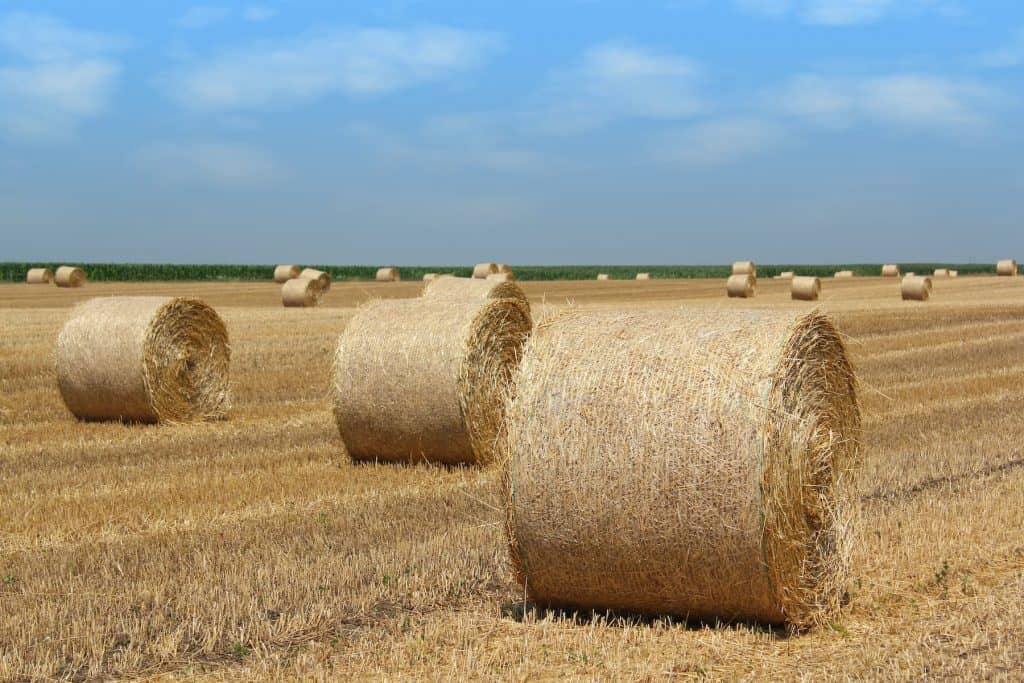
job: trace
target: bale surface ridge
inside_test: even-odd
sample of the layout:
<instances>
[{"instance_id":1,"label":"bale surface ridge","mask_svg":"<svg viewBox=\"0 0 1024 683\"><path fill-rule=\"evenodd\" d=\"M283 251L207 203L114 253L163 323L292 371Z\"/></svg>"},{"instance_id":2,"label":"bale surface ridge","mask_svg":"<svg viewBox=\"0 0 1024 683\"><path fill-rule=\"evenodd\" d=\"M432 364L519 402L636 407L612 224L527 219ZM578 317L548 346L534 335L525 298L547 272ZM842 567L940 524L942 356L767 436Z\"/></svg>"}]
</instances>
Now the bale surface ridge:
<instances>
[{"instance_id":1,"label":"bale surface ridge","mask_svg":"<svg viewBox=\"0 0 1024 683\"><path fill-rule=\"evenodd\" d=\"M89 300L74 309L57 338L56 365L59 388L65 403L72 413L83 419L143 422L192 422L225 417L230 401L228 370L230 355L226 326L215 311L203 302L187 298L143 297L106 297Z\"/></svg>"},{"instance_id":2,"label":"bale surface ridge","mask_svg":"<svg viewBox=\"0 0 1024 683\"><path fill-rule=\"evenodd\" d=\"M499 271L499 266L495 263L480 263L475 265L472 274L472 278L481 279L485 279L488 275L500 272Z\"/></svg>"},{"instance_id":3,"label":"bale surface ridge","mask_svg":"<svg viewBox=\"0 0 1024 683\"><path fill-rule=\"evenodd\" d=\"M828 318L818 313L796 316L777 311L677 311L574 313L540 325L527 345L509 409L504 478L507 530L514 572L532 600L543 605L781 623L802 627L825 622L839 609L846 582L860 424L855 378L841 336Z\"/></svg>"},{"instance_id":4,"label":"bale surface ridge","mask_svg":"<svg viewBox=\"0 0 1024 683\"><path fill-rule=\"evenodd\" d=\"M821 284L819 277L804 277L793 277L791 288L791 298L794 300L815 301L820 298Z\"/></svg>"},{"instance_id":5,"label":"bale surface ridge","mask_svg":"<svg viewBox=\"0 0 1024 683\"><path fill-rule=\"evenodd\" d=\"M749 298L755 296L755 280L753 275L748 274L739 274L731 275L727 281L727 294L729 298Z\"/></svg>"},{"instance_id":6,"label":"bale surface ridge","mask_svg":"<svg viewBox=\"0 0 1024 683\"><path fill-rule=\"evenodd\" d=\"M302 270L298 265L277 265L274 271L274 281L277 283L282 284L292 279L299 277Z\"/></svg>"},{"instance_id":7,"label":"bale surface ridge","mask_svg":"<svg viewBox=\"0 0 1024 683\"><path fill-rule=\"evenodd\" d=\"M81 268L69 266L60 266L56 271L54 281L58 287L64 287L75 288L83 286L86 282L86 274Z\"/></svg>"},{"instance_id":8,"label":"bale surface ridge","mask_svg":"<svg viewBox=\"0 0 1024 683\"><path fill-rule=\"evenodd\" d=\"M53 272L48 268L32 268L27 271L26 278L26 282L29 284L48 284L53 282Z\"/></svg>"},{"instance_id":9,"label":"bale surface ridge","mask_svg":"<svg viewBox=\"0 0 1024 683\"><path fill-rule=\"evenodd\" d=\"M494 299L511 298L520 301L529 313L530 304L523 290L513 281L494 279L482 279L462 278L451 276L446 276L429 281L424 287L421 296L426 299L438 300L461 301L480 299Z\"/></svg>"},{"instance_id":10,"label":"bale surface ridge","mask_svg":"<svg viewBox=\"0 0 1024 683\"><path fill-rule=\"evenodd\" d=\"M323 294L322 281L318 278L299 277L288 280L282 285L282 302L285 307L311 307L319 305Z\"/></svg>"}]
</instances>

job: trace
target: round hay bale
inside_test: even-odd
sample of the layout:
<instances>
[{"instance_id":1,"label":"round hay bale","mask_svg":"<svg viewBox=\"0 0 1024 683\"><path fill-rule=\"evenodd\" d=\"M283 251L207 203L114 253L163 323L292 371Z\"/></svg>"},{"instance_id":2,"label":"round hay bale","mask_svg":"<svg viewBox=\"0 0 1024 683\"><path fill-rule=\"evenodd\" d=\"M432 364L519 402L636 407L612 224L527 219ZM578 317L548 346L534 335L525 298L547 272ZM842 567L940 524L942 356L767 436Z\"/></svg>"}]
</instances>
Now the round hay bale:
<instances>
[{"instance_id":1,"label":"round hay bale","mask_svg":"<svg viewBox=\"0 0 1024 683\"><path fill-rule=\"evenodd\" d=\"M319 305L323 292L320 279L310 278L295 278L285 282L282 287L282 302L285 307L313 307Z\"/></svg>"},{"instance_id":2,"label":"round hay bale","mask_svg":"<svg viewBox=\"0 0 1024 683\"><path fill-rule=\"evenodd\" d=\"M52 271L48 268L32 268L27 271L26 280L27 284L49 284L53 282L54 276Z\"/></svg>"},{"instance_id":3,"label":"round hay bale","mask_svg":"<svg viewBox=\"0 0 1024 683\"><path fill-rule=\"evenodd\" d=\"M884 264L881 269L881 276L886 277L900 277L900 269L898 264Z\"/></svg>"},{"instance_id":4,"label":"round hay bale","mask_svg":"<svg viewBox=\"0 0 1024 683\"><path fill-rule=\"evenodd\" d=\"M904 277L913 277L917 274L915 272L911 271L908 272L904 274Z\"/></svg>"},{"instance_id":5,"label":"round hay bale","mask_svg":"<svg viewBox=\"0 0 1024 683\"><path fill-rule=\"evenodd\" d=\"M298 276L301 278L315 279L319 281L322 293L326 293L330 290L332 282L331 276L326 272L311 268L304 268Z\"/></svg>"},{"instance_id":6,"label":"round hay bale","mask_svg":"<svg viewBox=\"0 0 1024 683\"><path fill-rule=\"evenodd\" d=\"M495 299L512 298L520 302L529 313L530 305L524 292L515 282L498 280L489 278L483 280L446 276L433 280L425 285L421 295L424 299L455 301L463 301L485 299Z\"/></svg>"},{"instance_id":7,"label":"round hay bale","mask_svg":"<svg viewBox=\"0 0 1024 683\"><path fill-rule=\"evenodd\" d=\"M395 282L400 281L400 274L398 269L393 267L382 267L377 270L375 278L377 282Z\"/></svg>"},{"instance_id":8,"label":"round hay bale","mask_svg":"<svg viewBox=\"0 0 1024 683\"><path fill-rule=\"evenodd\" d=\"M636 280L644 280L644 281L652 279L650 273L645 272L641 272L636 274Z\"/></svg>"},{"instance_id":9,"label":"round hay bale","mask_svg":"<svg viewBox=\"0 0 1024 683\"><path fill-rule=\"evenodd\" d=\"M819 299L821 290L821 283L819 277L796 277L792 279L791 292L792 300L815 301Z\"/></svg>"},{"instance_id":10,"label":"round hay bale","mask_svg":"<svg viewBox=\"0 0 1024 683\"><path fill-rule=\"evenodd\" d=\"M188 298L144 297L107 297L92 299L76 307L60 333L57 343L56 366L59 388L65 404L73 414L82 419L183 423L223 418L231 404L228 374L230 351L226 327L216 312L202 301Z\"/></svg>"},{"instance_id":11,"label":"round hay bale","mask_svg":"<svg viewBox=\"0 0 1024 683\"><path fill-rule=\"evenodd\" d=\"M510 282L515 281L514 273L508 272L501 272L494 274L488 275L486 279L487 281L500 282Z\"/></svg>"},{"instance_id":12,"label":"round hay bale","mask_svg":"<svg viewBox=\"0 0 1024 683\"><path fill-rule=\"evenodd\" d=\"M760 311L599 313L564 315L538 328L525 351L509 409L504 483L510 555L515 574L531 599L542 605L792 624L799 627L827 621L839 608L846 582L860 427L856 380L841 336L827 316Z\"/></svg>"},{"instance_id":13,"label":"round hay bale","mask_svg":"<svg viewBox=\"0 0 1024 683\"><path fill-rule=\"evenodd\" d=\"M732 264L732 274L734 275L749 274L756 278L756 266L754 262L750 261L739 261Z\"/></svg>"},{"instance_id":14,"label":"round hay bale","mask_svg":"<svg viewBox=\"0 0 1024 683\"><path fill-rule=\"evenodd\" d=\"M274 274L274 281L279 284L282 284L292 279L298 278L302 270L299 265L279 265L275 267Z\"/></svg>"},{"instance_id":15,"label":"round hay bale","mask_svg":"<svg viewBox=\"0 0 1024 683\"><path fill-rule=\"evenodd\" d=\"M498 265L498 274L507 274L514 277L514 272L511 266L507 264L502 263Z\"/></svg>"},{"instance_id":16,"label":"round hay bale","mask_svg":"<svg viewBox=\"0 0 1024 683\"><path fill-rule=\"evenodd\" d=\"M754 297L756 283L753 275L749 274L736 274L729 277L727 281L727 294L729 298L749 298Z\"/></svg>"},{"instance_id":17,"label":"round hay bale","mask_svg":"<svg viewBox=\"0 0 1024 683\"><path fill-rule=\"evenodd\" d=\"M930 297L932 289L932 281L930 277L926 276L918 276L906 275L901 282L901 299L906 300L927 301Z\"/></svg>"},{"instance_id":18,"label":"round hay bale","mask_svg":"<svg viewBox=\"0 0 1024 683\"><path fill-rule=\"evenodd\" d=\"M854 277L853 271L847 270L839 271L834 273L834 278L839 279L851 278Z\"/></svg>"},{"instance_id":19,"label":"round hay bale","mask_svg":"<svg viewBox=\"0 0 1024 683\"><path fill-rule=\"evenodd\" d=\"M532 328L529 312L519 301L513 298L457 301L422 299L378 300L361 308L342 333L336 354L333 385L335 421L351 458L358 460L416 461L485 464L495 460L496 439L503 434L506 396L510 380L519 360L521 348Z\"/></svg>"},{"instance_id":20,"label":"round hay bale","mask_svg":"<svg viewBox=\"0 0 1024 683\"><path fill-rule=\"evenodd\" d=\"M952 270L948 270L947 274L949 278L954 278L958 277L958 270L954 270L950 269Z\"/></svg>"},{"instance_id":21,"label":"round hay bale","mask_svg":"<svg viewBox=\"0 0 1024 683\"><path fill-rule=\"evenodd\" d=\"M86 274L81 268L69 266L59 266L55 274L54 281L58 287L67 288L75 288L84 286L86 282Z\"/></svg>"},{"instance_id":22,"label":"round hay bale","mask_svg":"<svg viewBox=\"0 0 1024 683\"><path fill-rule=\"evenodd\" d=\"M933 272L933 277L937 278L944 277L949 277L949 270L944 268L936 268Z\"/></svg>"},{"instance_id":23,"label":"round hay bale","mask_svg":"<svg viewBox=\"0 0 1024 683\"><path fill-rule=\"evenodd\" d=\"M775 277L778 279L794 279L795 275L794 271L783 271Z\"/></svg>"},{"instance_id":24,"label":"round hay bale","mask_svg":"<svg viewBox=\"0 0 1024 683\"><path fill-rule=\"evenodd\" d=\"M602 281L607 281L611 279L612 278L608 275L610 274L603 273L599 273L596 277L597 280Z\"/></svg>"},{"instance_id":25,"label":"round hay bale","mask_svg":"<svg viewBox=\"0 0 1024 683\"><path fill-rule=\"evenodd\" d=\"M1017 262L1013 259L1007 259L1005 260L1001 260L997 262L996 271L998 276L1016 276L1018 271Z\"/></svg>"},{"instance_id":26,"label":"round hay bale","mask_svg":"<svg viewBox=\"0 0 1024 683\"><path fill-rule=\"evenodd\" d=\"M472 275L472 278L481 279L485 279L489 274L499 273L498 264L494 263L481 263L475 265Z\"/></svg>"}]
</instances>

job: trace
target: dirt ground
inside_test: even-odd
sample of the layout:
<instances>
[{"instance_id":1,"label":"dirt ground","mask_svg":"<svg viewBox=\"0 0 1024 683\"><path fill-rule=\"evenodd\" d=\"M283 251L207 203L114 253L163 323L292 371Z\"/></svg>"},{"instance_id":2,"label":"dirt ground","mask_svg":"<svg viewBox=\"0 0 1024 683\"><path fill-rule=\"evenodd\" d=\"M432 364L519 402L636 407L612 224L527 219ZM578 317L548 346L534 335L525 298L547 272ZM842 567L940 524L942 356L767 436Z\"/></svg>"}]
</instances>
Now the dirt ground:
<instances>
[{"instance_id":1,"label":"dirt ground","mask_svg":"<svg viewBox=\"0 0 1024 683\"><path fill-rule=\"evenodd\" d=\"M416 297L420 283L336 283L320 309L284 309L273 283L91 283L78 291L20 284L0 286L0 680L154 677L165 680L346 679L646 680L684 678L808 679L1021 678L1024 670L1024 278L963 277L936 281L932 302L902 302L896 279L825 280L822 302L790 302L787 282L766 280L753 300L726 300L723 280L522 283L541 316L563 305L607 309L706 307L812 309L829 311L845 334L861 379L864 420L862 530L849 606L832 626L796 636L751 625L689 624L532 610L510 578L495 469L352 464L344 454L328 403L329 368L336 341L357 305L374 297ZM230 329L235 405L228 421L194 426L147 426L77 422L66 410L57 391L52 359L56 335L74 302L109 294L197 295L218 309Z\"/></svg>"}]
</instances>

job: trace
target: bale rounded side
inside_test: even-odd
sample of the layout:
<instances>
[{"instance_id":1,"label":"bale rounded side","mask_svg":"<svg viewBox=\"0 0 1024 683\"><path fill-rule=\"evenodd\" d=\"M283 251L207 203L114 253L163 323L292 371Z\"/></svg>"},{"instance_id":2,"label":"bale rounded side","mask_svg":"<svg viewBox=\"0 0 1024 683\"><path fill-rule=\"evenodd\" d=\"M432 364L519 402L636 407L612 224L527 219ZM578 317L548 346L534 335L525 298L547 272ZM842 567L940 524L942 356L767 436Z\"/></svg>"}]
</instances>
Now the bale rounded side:
<instances>
[{"instance_id":1,"label":"bale rounded side","mask_svg":"<svg viewBox=\"0 0 1024 683\"><path fill-rule=\"evenodd\" d=\"M834 274L834 278L841 279L854 277L853 271L847 270L837 271Z\"/></svg>"},{"instance_id":2,"label":"bale rounded side","mask_svg":"<svg viewBox=\"0 0 1024 683\"><path fill-rule=\"evenodd\" d=\"M323 271L311 268L304 268L299 275L300 278L315 279L319 281L322 292L325 293L330 290L332 283L331 275Z\"/></svg>"},{"instance_id":3,"label":"bale rounded side","mask_svg":"<svg viewBox=\"0 0 1024 683\"><path fill-rule=\"evenodd\" d=\"M641 272L636 274L636 280L650 280L652 279L650 273L645 272Z\"/></svg>"},{"instance_id":4,"label":"bale rounded side","mask_svg":"<svg viewBox=\"0 0 1024 683\"><path fill-rule=\"evenodd\" d=\"M751 274L755 279L757 275L756 264L752 261L738 261L733 263L732 268L732 275Z\"/></svg>"},{"instance_id":5,"label":"bale rounded side","mask_svg":"<svg viewBox=\"0 0 1024 683\"><path fill-rule=\"evenodd\" d=\"M292 279L298 278L300 276L302 269L297 265L279 265L275 267L274 274L274 279L275 283L282 284Z\"/></svg>"},{"instance_id":6,"label":"bale rounded side","mask_svg":"<svg viewBox=\"0 0 1024 683\"><path fill-rule=\"evenodd\" d=\"M508 272L501 272L494 274L488 275L486 279L487 281L500 282L510 282L515 281L514 273Z\"/></svg>"},{"instance_id":7,"label":"bale rounded side","mask_svg":"<svg viewBox=\"0 0 1024 683\"><path fill-rule=\"evenodd\" d=\"M54 276L52 271L48 268L32 268L27 271L26 278L26 282L29 284L49 284L53 282Z\"/></svg>"},{"instance_id":8,"label":"bale rounded side","mask_svg":"<svg viewBox=\"0 0 1024 683\"><path fill-rule=\"evenodd\" d=\"M394 267L382 267L377 270L375 277L376 281L381 282L393 282L400 281L400 273L398 269Z\"/></svg>"},{"instance_id":9,"label":"bale rounded side","mask_svg":"<svg viewBox=\"0 0 1024 683\"><path fill-rule=\"evenodd\" d=\"M498 264L494 263L480 263L475 265L472 274L472 278L481 279L485 279L489 274L499 273Z\"/></svg>"},{"instance_id":10,"label":"bale rounded side","mask_svg":"<svg viewBox=\"0 0 1024 683\"><path fill-rule=\"evenodd\" d=\"M819 299L821 290L821 280L817 277L796 277L792 279L791 290L791 298L794 300L811 301L815 301Z\"/></svg>"},{"instance_id":11,"label":"bale rounded side","mask_svg":"<svg viewBox=\"0 0 1024 683\"><path fill-rule=\"evenodd\" d=\"M795 276L794 271L781 271L777 277L779 279L787 279L792 280Z\"/></svg>"},{"instance_id":12,"label":"bale rounded side","mask_svg":"<svg viewBox=\"0 0 1024 683\"><path fill-rule=\"evenodd\" d=\"M738 274L730 276L727 281L727 294L729 298L752 298L755 294L755 280L753 275L748 274Z\"/></svg>"},{"instance_id":13,"label":"bale rounded side","mask_svg":"<svg viewBox=\"0 0 1024 683\"><path fill-rule=\"evenodd\" d=\"M494 279L490 277L483 279L462 278L451 276L445 276L433 280L427 283L422 290L421 296L426 299L439 300L462 301L478 299L493 299L512 298L520 301L529 313L530 304L523 290L513 281Z\"/></svg>"},{"instance_id":14,"label":"bale rounded side","mask_svg":"<svg viewBox=\"0 0 1024 683\"><path fill-rule=\"evenodd\" d=\"M284 307L311 307L319 305L323 294L322 283L319 278L304 278L300 277L288 280L282 285L282 302Z\"/></svg>"},{"instance_id":15,"label":"bale rounded side","mask_svg":"<svg viewBox=\"0 0 1024 683\"><path fill-rule=\"evenodd\" d=\"M881 276L886 277L900 277L900 269L898 264L884 264L881 269Z\"/></svg>"},{"instance_id":16,"label":"bale rounded side","mask_svg":"<svg viewBox=\"0 0 1024 683\"><path fill-rule=\"evenodd\" d=\"M498 274L508 274L514 278L514 272L512 267L508 264L500 263L498 266Z\"/></svg>"},{"instance_id":17,"label":"bale rounded side","mask_svg":"<svg viewBox=\"0 0 1024 683\"><path fill-rule=\"evenodd\" d=\"M996 269L997 275L1002 276L1016 276L1018 273L1018 263L1013 259L1005 259L997 262Z\"/></svg>"},{"instance_id":18,"label":"bale rounded side","mask_svg":"<svg viewBox=\"0 0 1024 683\"><path fill-rule=\"evenodd\" d=\"M936 268L933 272L933 277L938 278L949 277L949 270L944 268Z\"/></svg>"},{"instance_id":19,"label":"bale rounded side","mask_svg":"<svg viewBox=\"0 0 1024 683\"><path fill-rule=\"evenodd\" d=\"M67 288L75 288L84 286L86 282L86 274L81 268L69 266L61 266L56 270L54 281L58 287Z\"/></svg>"},{"instance_id":20,"label":"bale rounded side","mask_svg":"<svg viewBox=\"0 0 1024 683\"><path fill-rule=\"evenodd\" d=\"M901 299L906 300L927 301L930 297L932 289L932 281L930 277L926 276L921 276L907 275L901 281Z\"/></svg>"},{"instance_id":21,"label":"bale rounded side","mask_svg":"<svg viewBox=\"0 0 1024 683\"><path fill-rule=\"evenodd\" d=\"M602 281L606 281L611 279L612 278L608 275L610 274L603 273L599 273L596 277L597 280Z\"/></svg>"}]
</instances>

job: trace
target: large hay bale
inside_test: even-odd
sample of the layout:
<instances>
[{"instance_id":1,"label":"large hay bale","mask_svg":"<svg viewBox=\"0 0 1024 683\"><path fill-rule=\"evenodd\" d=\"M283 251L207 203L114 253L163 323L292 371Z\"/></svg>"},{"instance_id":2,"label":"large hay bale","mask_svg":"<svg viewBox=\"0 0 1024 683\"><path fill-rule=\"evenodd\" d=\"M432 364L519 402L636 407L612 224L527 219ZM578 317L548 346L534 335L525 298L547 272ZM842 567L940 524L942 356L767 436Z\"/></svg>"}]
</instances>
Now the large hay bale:
<instances>
[{"instance_id":1,"label":"large hay bale","mask_svg":"<svg viewBox=\"0 0 1024 683\"><path fill-rule=\"evenodd\" d=\"M26 280L27 284L49 284L53 282L54 276L52 271L48 268L32 268L27 271Z\"/></svg>"},{"instance_id":2,"label":"large hay bale","mask_svg":"<svg viewBox=\"0 0 1024 683\"><path fill-rule=\"evenodd\" d=\"M375 278L377 282L395 282L400 281L400 274L398 269L394 267L382 267L377 270Z\"/></svg>"},{"instance_id":3,"label":"large hay bale","mask_svg":"<svg viewBox=\"0 0 1024 683\"><path fill-rule=\"evenodd\" d=\"M933 272L933 277L938 278L944 278L949 276L949 270L944 268L936 268Z\"/></svg>"},{"instance_id":4,"label":"large hay bale","mask_svg":"<svg viewBox=\"0 0 1024 683\"><path fill-rule=\"evenodd\" d=\"M1016 276L1018 272L1017 262L1013 259L1008 259L1004 260L997 261L996 270L998 276Z\"/></svg>"},{"instance_id":5,"label":"large hay bale","mask_svg":"<svg viewBox=\"0 0 1024 683\"><path fill-rule=\"evenodd\" d=\"M421 296L426 299L454 301L466 301L484 299L495 299L512 298L520 302L530 312L530 304L524 292L515 282L488 278L484 280L446 276L427 283L422 290Z\"/></svg>"},{"instance_id":6,"label":"large hay bale","mask_svg":"<svg viewBox=\"0 0 1024 683\"><path fill-rule=\"evenodd\" d=\"M755 294L756 282L753 275L748 274L739 274L731 275L727 281L727 294L729 298L752 298Z\"/></svg>"},{"instance_id":7,"label":"large hay bale","mask_svg":"<svg viewBox=\"0 0 1024 683\"><path fill-rule=\"evenodd\" d=\"M636 274L636 280L642 280L644 281L652 279L650 273L645 272L641 272Z\"/></svg>"},{"instance_id":8,"label":"large hay bale","mask_svg":"<svg viewBox=\"0 0 1024 683\"><path fill-rule=\"evenodd\" d=\"M228 374L230 352L226 327L215 311L203 302L188 298L146 297L108 297L92 299L76 307L60 333L57 343L56 366L59 388L64 401L71 412L81 419L184 423L221 418L226 415L230 401Z\"/></svg>"},{"instance_id":9,"label":"large hay bale","mask_svg":"<svg viewBox=\"0 0 1024 683\"><path fill-rule=\"evenodd\" d=\"M304 268L298 276L301 278L315 279L319 281L322 292L325 293L329 291L332 283L332 279L330 275L323 271L311 268Z\"/></svg>"},{"instance_id":10,"label":"large hay bale","mask_svg":"<svg viewBox=\"0 0 1024 683\"><path fill-rule=\"evenodd\" d=\"M86 274L81 268L70 266L61 266L56 270L54 281L58 287L67 288L75 288L84 286L86 282Z\"/></svg>"},{"instance_id":11,"label":"large hay bale","mask_svg":"<svg viewBox=\"0 0 1024 683\"><path fill-rule=\"evenodd\" d=\"M334 415L342 438L351 457L360 460L417 461L487 464L495 459L496 440L503 434L507 388L532 325L527 309L513 298L458 301L421 299L375 301L361 308L341 335L335 359L334 380Z\"/></svg>"},{"instance_id":12,"label":"large hay bale","mask_svg":"<svg viewBox=\"0 0 1024 683\"><path fill-rule=\"evenodd\" d=\"M319 305L323 292L320 278L300 278L289 279L282 285L282 302L284 307L313 307Z\"/></svg>"},{"instance_id":13,"label":"large hay bale","mask_svg":"<svg viewBox=\"0 0 1024 683\"><path fill-rule=\"evenodd\" d=\"M845 270L841 271L836 271L834 274L834 278L838 279L853 278L855 274L850 270Z\"/></svg>"},{"instance_id":14,"label":"large hay bale","mask_svg":"<svg viewBox=\"0 0 1024 683\"><path fill-rule=\"evenodd\" d=\"M472 274L472 278L481 279L485 279L489 274L499 273L498 264L494 263L480 263L475 265Z\"/></svg>"},{"instance_id":15,"label":"large hay bale","mask_svg":"<svg viewBox=\"0 0 1024 683\"><path fill-rule=\"evenodd\" d=\"M922 276L906 275L901 281L901 299L906 300L927 301L930 297L932 289L932 281L930 277L926 276Z\"/></svg>"},{"instance_id":16,"label":"large hay bale","mask_svg":"<svg viewBox=\"0 0 1024 683\"><path fill-rule=\"evenodd\" d=\"M275 267L274 274L274 279L275 283L282 284L292 279L298 278L300 275L302 270L300 266L296 265L279 265Z\"/></svg>"},{"instance_id":17,"label":"large hay bale","mask_svg":"<svg viewBox=\"0 0 1024 683\"><path fill-rule=\"evenodd\" d=\"M819 299L821 290L821 283L819 277L796 277L792 279L791 290L791 298L794 300L811 301L815 301Z\"/></svg>"},{"instance_id":18,"label":"large hay bale","mask_svg":"<svg viewBox=\"0 0 1024 683\"><path fill-rule=\"evenodd\" d=\"M562 316L539 327L526 349L509 410L504 485L511 560L516 576L532 600L543 605L808 625L825 621L837 611L844 591L860 427L855 377L840 334L826 316L760 311L652 312L600 312Z\"/></svg>"},{"instance_id":19,"label":"large hay bale","mask_svg":"<svg viewBox=\"0 0 1024 683\"><path fill-rule=\"evenodd\" d=\"M881 276L886 277L900 277L900 268L898 264L884 264L881 269Z\"/></svg>"},{"instance_id":20,"label":"large hay bale","mask_svg":"<svg viewBox=\"0 0 1024 683\"><path fill-rule=\"evenodd\" d=\"M605 273L599 273L596 277L597 280L602 281L607 281L611 279L610 275Z\"/></svg>"},{"instance_id":21,"label":"large hay bale","mask_svg":"<svg viewBox=\"0 0 1024 683\"><path fill-rule=\"evenodd\" d=\"M755 262L750 261L739 261L732 264L732 275L738 275L747 274L751 275L756 279L757 274Z\"/></svg>"}]
</instances>

